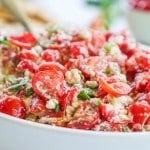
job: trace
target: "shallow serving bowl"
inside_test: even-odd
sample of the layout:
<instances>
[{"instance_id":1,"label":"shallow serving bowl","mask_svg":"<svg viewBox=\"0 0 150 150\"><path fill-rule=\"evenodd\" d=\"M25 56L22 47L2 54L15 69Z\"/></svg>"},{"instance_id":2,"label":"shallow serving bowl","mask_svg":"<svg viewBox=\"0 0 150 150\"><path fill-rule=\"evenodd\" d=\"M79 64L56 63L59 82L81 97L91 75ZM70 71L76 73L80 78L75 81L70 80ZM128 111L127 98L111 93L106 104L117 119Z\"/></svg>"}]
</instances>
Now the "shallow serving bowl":
<instances>
[{"instance_id":1,"label":"shallow serving bowl","mask_svg":"<svg viewBox=\"0 0 150 150\"><path fill-rule=\"evenodd\" d=\"M138 41L143 43L146 44L150 45L150 11L145 11L134 9L129 9L127 12L127 18L129 26L131 30L131 31L135 37Z\"/></svg>"},{"instance_id":2,"label":"shallow serving bowl","mask_svg":"<svg viewBox=\"0 0 150 150\"><path fill-rule=\"evenodd\" d=\"M150 145L150 134L149 132L129 133L101 132L91 131L87 131L71 129L66 129L66 128L50 126L23 120L16 118L0 113L0 150L101 150L138 150L145 150L149 149Z\"/></svg>"}]
</instances>

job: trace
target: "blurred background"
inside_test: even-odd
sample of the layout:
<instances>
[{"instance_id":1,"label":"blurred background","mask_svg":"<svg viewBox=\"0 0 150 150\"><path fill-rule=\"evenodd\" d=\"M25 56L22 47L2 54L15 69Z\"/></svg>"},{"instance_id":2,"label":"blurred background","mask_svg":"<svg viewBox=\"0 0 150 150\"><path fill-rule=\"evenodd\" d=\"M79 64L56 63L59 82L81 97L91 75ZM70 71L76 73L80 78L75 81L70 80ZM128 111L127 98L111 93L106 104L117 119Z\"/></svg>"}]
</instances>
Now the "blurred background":
<instances>
[{"instance_id":1,"label":"blurred background","mask_svg":"<svg viewBox=\"0 0 150 150\"><path fill-rule=\"evenodd\" d=\"M130 29L131 33L135 36L137 40L150 45L150 27L149 29L150 23L150 0L52 0L54 1L46 0L0 0L0 32L7 32L12 33L17 31L18 32L23 30L23 27L18 22L16 18L12 14L12 9L13 11L17 10L11 2L15 2L15 3L21 12L17 14L25 14L27 20L34 31L39 31L43 30L50 24L55 22L63 25L69 27L81 28L86 27L91 27L97 29L109 29L115 31L119 31L125 29ZM3 3L7 2L8 7ZM11 11L8 10L11 9Z\"/></svg>"},{"instance_id":2,"label":"blurred background","mask_svg":"<svg viewBox=\"0 0 150 150\"><path fill-rule=\"evenodd\" d=\"M56 22L56 21L64 25L68 25L77 27L81 27L90 26L92 23L103 28L103 24L106 28L110 28L110 26L115 29L118 29L126 27L124 18L122 18L123 14L123 12L122 8L125 8L125 1L123 0L56 0L52 1L48 0L13 0L16 1L19 6L27 15L30 21L30 22L34 28L43 28L48 25L47 24L52 22ZM7 10L1 3L0 6L0 26L1 30L5 30L3 29L6 28L10 30L14 27L19 27L19 25L13 16ZM115 20L115 25L113 24L114 22ZM22 27L16 29L18 29L18 30Z\"/></svg>"}]
</instances>

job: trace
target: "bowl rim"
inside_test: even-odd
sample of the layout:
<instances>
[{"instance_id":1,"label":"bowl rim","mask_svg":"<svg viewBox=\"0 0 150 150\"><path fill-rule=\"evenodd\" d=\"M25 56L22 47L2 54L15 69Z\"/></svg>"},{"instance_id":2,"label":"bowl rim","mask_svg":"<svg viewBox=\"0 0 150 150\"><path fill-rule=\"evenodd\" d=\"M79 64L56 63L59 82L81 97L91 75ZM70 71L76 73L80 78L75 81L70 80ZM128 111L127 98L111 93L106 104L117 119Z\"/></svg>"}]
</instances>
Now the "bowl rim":
<instances>
[{"instance_id":1,"label":"bowl rim","mask_svg":"<svg viewBox=\"0 0 150 150\"><path fill-rule=\"evenodd\" d=\"M97 131L85 130L73 129L62 127L53 126L30 121L17 118L3 113L0 113L0 120L2 119L6 121L11 122L18 125L32 128L41 129L46 131L50 131L62 133L77 135L86 135L95 136L116 137L116 136L119 137L135 137L150 136L150 132L109 132Z\"/></svg>"}]
</instances>

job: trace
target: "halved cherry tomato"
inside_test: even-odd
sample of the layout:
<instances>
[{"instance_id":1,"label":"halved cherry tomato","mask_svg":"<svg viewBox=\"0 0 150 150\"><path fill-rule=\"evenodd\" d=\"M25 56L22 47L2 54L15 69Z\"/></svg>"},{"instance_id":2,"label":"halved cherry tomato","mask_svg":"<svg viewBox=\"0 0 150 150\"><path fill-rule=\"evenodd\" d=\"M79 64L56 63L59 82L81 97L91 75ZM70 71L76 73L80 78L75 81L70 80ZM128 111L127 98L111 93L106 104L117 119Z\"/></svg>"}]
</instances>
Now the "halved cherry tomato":
<instances>
[{"instance_id":1,"label":"halved cherry tomato","mask_svg":"<svg viewBox=\"0 0 150 150\"><path fill-rule=\"evenodd\" d=\"M22 50L19 55L19 57L18 55L19 59L23 60L26 59L33 60L31 61L36 62L39 58L38 54L35 52L31 50Z\"/></svg>"},{"instance_id":2,"label":"halved cherry tomato","mask_svg":"<svg viewBox=\"0 0 150 150\"><path fill-rule=\"evenodd\" d=\"M64 66L57 62L43 62L45 63L41 63L39 67L39 71L43 71L47 70L54 71L52 70L56 71L59 71L63 73L64 75L66 71L66 68Z\"/></svg>"},{"instance_id":3,"label":"halved cherry tomato","mask_svg":"<svg viewBox=\"0 0 150 150\"><path fill-rule=\"evenodd\" d=\"M11 36L9 39L10 42L15 45L21 48L22 49L23 48L30 49L35 43L36 45L37 39L30 33L24 33L23 35L17 36Z\"/></svg>"},{"instance_id":4,"label":"halved cherry tomato","mask_svg":"<svg viewBox=\"0 0 150 150\"><path fill-rule=\"evenodd\" d=\"M6 96L8 97L1 98L0 101L0 112L5 113L18 118L25 118L26 112L26 108L24 103L22 99L21 101L21 99L14 96Z\"/></svg>"},{"instance_id":5,"label":"halved cherry tomato","mask_svg":"<svg viewBox=\"0 0 150 150\"><path fill-rule=\"evenodd\" d=\"M81 129L89 130L95 126L99 121L99 112L97 107L92 105L91 103L87 102L84 103L76 110L72 119L67 125L68 128L72 128Z\"/></svg>"},{"instance_id":6,"label":"halved cherry tomato","mask_svg":"<svg viewBox=\"0 0 150 150\"><path fill-rule=\"evenodd\" d=\"M119 96L128 94L131 90L131 88L127 83L119 82L115 82L110 84L105 81L104 79L100 78L99 81L100 86L108 93L111 95L115 96Z\"/></svg>"},{"instance_id":7,"label":"halved cherry tomato","mask_svg":"<svg viewBox=\"0 0 150 150\"><path fill-rule=\"evenodd\" d=\"M146 124L146 122L150 117L150 104L147 103L149 102L143 101L139 102L137 102L130 105L129 110L129 111L133 116L133 123L135 124L140 123L138 124L144 125L145 122Z\"/></svg>"},{"instance_id":8,"label":"halved cherry tomato","mask_svg":"<svg viewBox=\"0 0 150 150\"><path fill-rule=\"evenodd\" d=\"M57 90L61 89L60 88L60 84L63 82L64 78L63 74L61 72L54 70L47 70L45 71L40 71L35 74L32 79L32 85L33 89L37 95L38 95L43 98L48 99L53 95L57 93Z\"/></svg>"},{"instance_id":9,"label":"halved cherry tomato","mask_svg":"<svg viewBox=\"0 0 150 150\"><path fill-rule=\"evenodd\" d=\"M25 59L23 60L17 65L17 69L20 71L28 70L33 73L37 72L38 68L37 64L30 60Z\"/></svg>"},{"instance_id":10,"label":"halved cherry tomato","mask_svg":"<svg viewBox=\"0 0 150 150\"><path fill-rule=\"evenodd\" d=\"M86 48L85 42L73 42L72 44L71 42L70 49L70 53L72 58L76 58L80 55L82 55L84 57L88 57L89 56L87 46Z\"/></svg>"},{"instance_id":11,"label":"halved cherry tomato","mask_svg":"<svg viewBox=\"0 0 150 150\"><path fill-rule=\"evenodd\" d=\"M41 116L45 115L48 111L48 109L46 107L46 101L37 97L33 97L35 98L32 98L29 109L29 112L37 116Z\"/></svg>"},{"instance_id":12,"label":"halved cherry tomato","mask_svg":"<svg viewBox=\"0 0 150 150\"><path fill-rule=\"evenodd\" d=\"M41 54L42 59L48 62L55 61L59 61L60 59L60 54L58 50L54 50L48 49L46 50L44 50Z\"/></svg>"},{"instance_id":13,"label":"halved cherry tomato","mask_svg":"<svg viewBox=\"0 0 150 150\"><path fill-rule=\"evenodd\" d=\"M87 58L84 59L81 57L78 58L78 68L81 70L84 75L84 76L88 78L88 77L95 76L95 75L100 73L104 71L104 69L105 71L107 66L107 62L106 58L105 58L98 56L95 56Z\"/></svg>"}]
</instances>

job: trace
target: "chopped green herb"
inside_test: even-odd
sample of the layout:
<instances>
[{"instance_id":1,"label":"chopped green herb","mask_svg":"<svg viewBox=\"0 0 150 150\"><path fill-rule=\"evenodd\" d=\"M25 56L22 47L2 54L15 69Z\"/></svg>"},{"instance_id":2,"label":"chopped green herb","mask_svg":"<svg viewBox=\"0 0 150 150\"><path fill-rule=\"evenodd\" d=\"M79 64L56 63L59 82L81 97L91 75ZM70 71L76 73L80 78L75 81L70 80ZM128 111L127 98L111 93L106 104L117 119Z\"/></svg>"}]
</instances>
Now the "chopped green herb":
<instances>
[{"instance_id":1,"label":"chopped green herb","mask_svg":"<svg viewBox=\"0 0 150 150\"><path fill-rule=\"evenodd\" d=\"M55 108L55 112L59 112L60 110L60 105L58 104L56 104Z\"/></svg>"},{"instance_id":2,"label":"chopped green herb","mask_svg":"<svg viewBox=\"0 0 150 150\"><path fill-rule=\"evenodd\" d=\"M86 100L90 99L90 97L85 90L83 90L79 93L78 98L80 98L82 100Z\"/></svg>"},{"instance_id":3,"label":"chopped green herb","mask_svg":"<svg viewBox=\"0 0 150 150\"><path fill-rule=\"evenodd\" d=\"M101 106L103 103L101 99L99 97L96 102L97 107L98 106Z\"/></svg>"},{"instance_id":4,"label":"chopped green herb","mask_svg":"<svg viewBox=\"0 0 150 150\"><path fill-rule=\"evenodd\" d=\"M16 82L16 77L13 75L9 75L5 77L5 81L7 81L11 83L11 84L15 84L17 81Z\"/></svg>"},{"instance_id":5,"label":"chopped green herb","mask_svg":"<svg viewBox=\"0 0 150 150\"><path fill-rule=\"evenodd\" d=\"M7 37L4 37L1 41L0 39L0 44L2 44L7 46L11 46L11 44L7 39Z\"/></svg>"},{"instance_id":6,"label":"chopped green herb","mask_svg":"<svg viewBox=\"0 0 150 150\"><path fill-rule=\"evenodd\" d=\"M103 104L102 100L99 98L92 98L91 97L90 102L96 104L94 105L101 106Z\"/></svg>"},{"instance_id":7,"label":"chopped green herb","mask_svg":"<svg viewBox=\"0 0 150 150\"><path fill-rule=\"evenodd\" d=\"M25 78L21 78L23 79L19 81L21 82L11 85L8 89L8 90L13 91L18 91L24 88L24 87L27 83L28 82L28 78L26 76Z\"/></svg>"},{"instance_id":8,"label":"chopped green herb","mask_svg":"<svg viewBox=\"0 0 150 150\"><path fill-rule=\"evenodd\" d=\"M94 97L96 93L94 89L86 88L84 88L84 89L90 97Z\"/></svg>"},{"instance_id":9,"label":"chopped green herb","mask_svg":"<svg viewBox=\"0 0 150 150\"><path fill-rule=\"evenodd\" d=\"M34 94L33 88L31 87L32 88L27 88L26 91L26 96L29 97Z\"/></svg>"},{"instance_id":10,"label":"chopped green herb","mask_svg":"<svg viewBox=\"0 0 150 150\"><path fill-rule=\"evenodd\" d=\"M106 54L109 54L113 46L112 44L108 43L104 45L104 49Z\"/></svg>"},{"instance_id":11,"label":"chopped green herb","mask_svg":"<svg viewBox=\"0 0 150 150\"><path fill-rule=\"evenodd\" d=\"M91 99L89 98L95 96L95 91L89 88L83 88L85 89L81 90L78 96L78 98L83 99L81 100L86 100Z\"/></svg>"}]
</instances>

